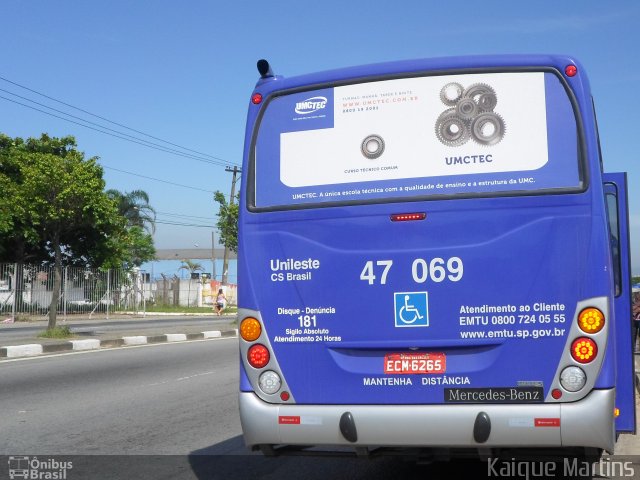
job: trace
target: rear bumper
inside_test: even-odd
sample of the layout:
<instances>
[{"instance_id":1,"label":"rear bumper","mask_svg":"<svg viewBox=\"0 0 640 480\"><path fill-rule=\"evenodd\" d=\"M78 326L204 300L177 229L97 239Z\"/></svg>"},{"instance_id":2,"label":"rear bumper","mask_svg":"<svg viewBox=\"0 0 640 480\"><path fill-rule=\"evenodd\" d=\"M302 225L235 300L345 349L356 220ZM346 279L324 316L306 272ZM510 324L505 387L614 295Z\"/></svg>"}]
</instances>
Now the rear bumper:
<instances>
[{"instance_id":1,"label":"rear bumper","mask_svg":"<svg viewBox=\"0 0 640 480\"><path fill-rule=\"evenodd\" d=\"M241 392L239 400L241 421L246 445L251 447L259 445L368 446L403 447L474 447L478 448L509 447L587 447L600 448L612 453L615 441L614 403L615 389L593 391L582 400L571 403L501 405L493 404L444 405L406 405L398 406L376 405L278 405L266 403L250 392ZM488 415L490 422L490 432L486 441L480 443L474 439L474 426L481 411ZM357 437L356 442L348 441L340 430L340 420L345 412L350 412Z\"/></svg>"}]
</instances>

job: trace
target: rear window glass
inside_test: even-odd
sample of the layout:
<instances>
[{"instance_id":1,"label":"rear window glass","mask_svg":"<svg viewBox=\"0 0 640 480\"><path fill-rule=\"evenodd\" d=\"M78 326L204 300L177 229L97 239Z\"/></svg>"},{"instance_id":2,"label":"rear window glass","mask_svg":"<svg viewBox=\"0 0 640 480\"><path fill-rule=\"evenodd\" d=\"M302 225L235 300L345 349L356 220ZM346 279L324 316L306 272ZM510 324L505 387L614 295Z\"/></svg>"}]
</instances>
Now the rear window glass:
<instances>
[{"instance_id":1,"label":"rear window glass","mask_svg":"<svg viewBox=\"0 0 640 480\"><path fill-rule=\"evenodd\" d=\"M255 183L252 207L263 208L396 200L413 200L432 196L483 195L498 193L529 194L533 191L580 188L581 182L577 128L573 109L562 82L551 72L510 72L405 78L347 85L276 96L270 100L260 121L252 152Z\"/></svg>"}]
</instances>

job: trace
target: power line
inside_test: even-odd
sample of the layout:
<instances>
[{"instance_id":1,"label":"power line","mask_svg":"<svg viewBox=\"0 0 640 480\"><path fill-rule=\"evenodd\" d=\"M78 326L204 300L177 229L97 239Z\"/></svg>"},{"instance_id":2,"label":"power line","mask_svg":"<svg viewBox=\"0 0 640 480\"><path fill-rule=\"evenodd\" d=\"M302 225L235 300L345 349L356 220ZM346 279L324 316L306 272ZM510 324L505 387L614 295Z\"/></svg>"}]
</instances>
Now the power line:
<instances>
[{"instance_id":1,"label":"power line","mask_svg":"<svg viewBox=\"0 0 640 480\"><path fill-rule=\"evenodd\" d=\"M196 187L190 186L169 181L131 172L108 166L102 165L103 168L116 171L127 174L159 182L172 185L190 189L208 193L213 194L214 192L210 190L203 189Z\"/></svg>"},{"instance_id":2,"label":"power line","mask_svg":"<svg viewBox=\"0 0 640 480\"><path fill-rule=\"evenodd\" d=\"M157 220L153 223L160 224L178 226L198 227L212 229L216 227L214 225L194 224L179 222L175 222L159 221Z\"/></svg>"},{"instance_id":3,"label":"power line","mask_svg":"<svg viewBox=\"0 0 640 480\"><path fill-rule=\"evenodd\" d=\"M0 79L6 82L46 98L94 117L126 129L148 137L179 148L208 157L212 159L220 161L227 165L239 165L235 162L231 162L218 157L185 147L180 145L163 139L111 120L107 118L93 113L40 92L25 86L1 76ZM103 126L102 126L102 128L108 128Z\"/></svg>"},{"instance_id":4,"label":"power line","mask_svg":"<svg viewBox=\"0 0 640 480\"><path fill-rule=\"evenodd\" d=\"M170 216L184 218L190 218L208 220L212 220L214 219L210 216L208 217L191 215L185 214L181 214L165 212L156 211L156 214Z\"/></svg>"},{"instance_id":5,"label":"power line","mask_svg":"<svg viewBox=\"0 0 640 480\"><path fill-rule=\"evenodd\" d=\"M212 160L203 159L187 153L179 153L174 150L170 150L164 147L158 147L150 145L143 140L139 141L131 139L96 128L54 114L0 95L0 99L8 101L45 114L54 117L107 135L154 149L186 158L192 159L206 163L223 166L228 166L229 163L216 162Z\"/></svg>"},{"instance_id":6,"label":"power line","mask_svg":"<svg viewBox=\"0 0 640 480\"><path fill-rule=\"evenodd\" d=\"M229 163L222 164L206 158L201 158L194 155L186 154L177 150L169 148L160 144L154 143L105 126L54 108L47 105L19 95L4 89L0 89L1 91L53 111L95 126L138 141L134 143L142 142L151 148L154 146L168 153L171 153L201 161L212 164L225 166ZM18 102L14 102L24 106L28 106ZM43 113L47 113L40 110Z\"/></svg>"}]
</instances>

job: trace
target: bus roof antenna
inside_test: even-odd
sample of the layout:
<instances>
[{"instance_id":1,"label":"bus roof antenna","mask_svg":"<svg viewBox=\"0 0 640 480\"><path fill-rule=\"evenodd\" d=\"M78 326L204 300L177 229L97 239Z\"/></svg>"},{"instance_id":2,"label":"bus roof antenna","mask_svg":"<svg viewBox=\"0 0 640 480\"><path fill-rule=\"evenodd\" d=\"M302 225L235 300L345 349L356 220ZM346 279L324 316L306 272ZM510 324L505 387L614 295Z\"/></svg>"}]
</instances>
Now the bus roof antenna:
<instances>
[{"instance_id":1,"label":"bus roof antenna","mask_svg":"<svg viewBox=\"0 0 640 480\"><path fill-rule=\"evenodd\" d=\"M268 61L264 59L260 59L257 63L257 68L260 74L262 79L265 79L270 77L274 77L274 75L270 65Z\"/></svg>"}]
</instances>

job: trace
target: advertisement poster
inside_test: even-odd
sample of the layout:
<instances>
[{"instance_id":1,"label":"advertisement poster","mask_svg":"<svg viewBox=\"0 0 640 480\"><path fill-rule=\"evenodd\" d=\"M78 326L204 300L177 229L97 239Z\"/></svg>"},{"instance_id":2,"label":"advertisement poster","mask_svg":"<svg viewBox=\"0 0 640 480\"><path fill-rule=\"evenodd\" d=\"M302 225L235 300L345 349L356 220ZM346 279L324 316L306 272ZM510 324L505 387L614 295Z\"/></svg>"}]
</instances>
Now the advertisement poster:
<instances>
[{"instance_id":1,"label":"advertisement poster","mask_svg":"<svg viewBox=\"0 0 640 480\"><path fill-rule=\"evenodd\" d=\"M554 75L540 72L456 75L423 77L363 83L276 97L269 105L261 123L256 148L256 207L265 206L407 197L574 187L579 183L575 123L572 109L563 87Z\"/></svg>"}]
</instances>

